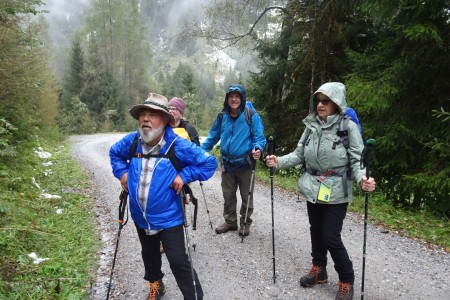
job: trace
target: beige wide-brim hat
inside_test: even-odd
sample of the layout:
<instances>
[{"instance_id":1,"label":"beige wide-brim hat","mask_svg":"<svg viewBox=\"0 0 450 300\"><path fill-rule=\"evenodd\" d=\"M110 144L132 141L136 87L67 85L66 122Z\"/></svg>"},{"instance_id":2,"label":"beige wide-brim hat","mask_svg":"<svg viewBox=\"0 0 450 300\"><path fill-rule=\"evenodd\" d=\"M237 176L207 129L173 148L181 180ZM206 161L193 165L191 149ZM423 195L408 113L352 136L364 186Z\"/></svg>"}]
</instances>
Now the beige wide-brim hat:
<instances>
[{"instance_id":1,"label":"beige wide-brim hat","mask_svg":"<svg viewBox=\"0 0 450 300\"><path fill-rule=\"evenodd\" d=\"M161 111L167 115L169 117L170 123L174 123L175 121L173 115L169 112L168 107L168 99L165 97L161 95L154 93L150 93L147 99L145 100L143 104L139 104L134 106L130 109L129 110L130 114L136 119L139 119L139 115L141 110L144 109L149 109Z\"/></svg>"}]
</instances>

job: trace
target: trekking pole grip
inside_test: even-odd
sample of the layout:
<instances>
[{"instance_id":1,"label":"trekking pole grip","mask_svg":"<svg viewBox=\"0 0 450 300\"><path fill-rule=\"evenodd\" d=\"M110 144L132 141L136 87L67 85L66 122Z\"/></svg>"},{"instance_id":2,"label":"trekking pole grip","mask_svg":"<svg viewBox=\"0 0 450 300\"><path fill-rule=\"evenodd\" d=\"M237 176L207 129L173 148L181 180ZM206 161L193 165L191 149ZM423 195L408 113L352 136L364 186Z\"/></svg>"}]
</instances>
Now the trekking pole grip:
<instances>
[{"instance_id":1,"label":"trekking pole grip","mask_svg":"<svg viewBox=\"0 0 450 300\"><path fill-rule=\"evenodd\" d=\"M273 136L269 136L268 141L268 153L269 155L273 155L274 153L274 140Z\"/></svg>"},{"instance_id":2,"label":"trekking pole grip","mask_svg":"<svg viewBox=\"0 0 450 300\"><path fill-rule=\"evenodd\" d=\"M122 190L119 197L120 201L119 208L119 219L118 217L119 226L122 227L126 224L126 221L124 221L124 217L126 210L127 206L127 202L128 192L124 190Z\"/></svg>"},{"instance_id":3,"label":"trekking pole grip","mask_svg":"<svg viewBox=\"0 0 450 300\"><path fill-rule=\"evenodd\" d=\"M256 167L256 161L253 157L253 155L251 155L252 169L254 171ZM254 149L256 152L259 148L257 147L255 147Z\"/></svg>"},{"instance_id":4,"label":"trekking pole grip","mask_svg":"<svg viewBox=\"0 0 450 300\"><path fill-rule=\"evenodd\" d=\"M366 141L366 149L365 153L364 162L366 170L366 174L367 180L370 176L371 160L372 151L374 144L375 146L376 140L374 139L369 139L367 140Z\"/></svg>"},{"instance_id":5,"label":"trekking pole grip","mask_svg":"<svg viewBox=\"0 0 450 300\"><path fill-rule=\"evenodd\" d=\"M273 155L274 153L274 140L273 136L269 136L268 141L268 153L269 155ZM273 167L271 167L270 170L271 175L273 175Z\"/></svg>"}]
</instances>

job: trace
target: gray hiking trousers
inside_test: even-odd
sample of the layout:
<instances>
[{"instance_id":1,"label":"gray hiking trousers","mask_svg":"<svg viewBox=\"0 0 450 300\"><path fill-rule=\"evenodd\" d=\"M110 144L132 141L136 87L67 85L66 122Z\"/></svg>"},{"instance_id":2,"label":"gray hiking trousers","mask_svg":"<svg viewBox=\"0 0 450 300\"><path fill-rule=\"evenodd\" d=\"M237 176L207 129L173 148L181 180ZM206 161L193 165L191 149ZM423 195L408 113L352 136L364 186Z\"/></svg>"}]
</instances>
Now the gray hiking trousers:
<instances>
[{"instance_id":1,"label":"gray hiking trousers","mask_svg":"<svg viewBox=\"0 0 450 300\"><path fill-rule=\"evenodd\" d=\"M237 189L239 188L242 201L240 212L240 218L239 225L243 226L245 222L245 215L247 207L247 202L249 198L249 190L251 185L250 181L252 172L250 168L246 170L233 172L222 172L222 181L221 183L224 201L224 207L223 216L226 223L233 226L237 225L237 215L236 211L237 207ZM247 226L252 224L251 216L253 211L253 198L248 203Z\"/></svg>"}]
</instances>

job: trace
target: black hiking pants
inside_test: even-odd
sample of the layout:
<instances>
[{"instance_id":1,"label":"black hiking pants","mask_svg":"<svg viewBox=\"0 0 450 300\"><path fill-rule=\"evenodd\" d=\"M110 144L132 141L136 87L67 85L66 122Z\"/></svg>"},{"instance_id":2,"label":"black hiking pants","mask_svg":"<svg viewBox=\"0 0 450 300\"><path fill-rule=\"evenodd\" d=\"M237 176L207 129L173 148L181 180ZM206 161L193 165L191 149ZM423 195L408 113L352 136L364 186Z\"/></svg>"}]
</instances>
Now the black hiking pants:
<instances>
[{"instance_id":1,"label":"black hiking pants","mask_svg":"<svg viewBox=\"0 0 450 300\"><path fill-rule=\"evenodd\" d=\"M339 282L354 284L354 272L352 262L342 241L341 236L342 225L346 215L348 203L336 204L328 204L312 203L307 200L307 208L310 226L310 231L312 247L312 262L314 266L327 267L327 252L329 251L334 263L334 267L339 276Z\"/></svg>"},{"instance_id":2,"label":"black hiking pants","mask_svg":"<svg viewBox=\"0 0 450 300\"><path fill-rule=\"evenodd\" d=\"M162 263L162 255L160 252L160 242L162 242L165 254L169 262L172 271L178 285L183 295L185 300L195 300L195 292L192 277L190 262L186 251L184 239L184 232L183 225L179 225L171 228L165 229L154 235L146 235L146 231L136 226L139 238L142 248L142 258L144 263L145 271L144 280L151 281L155 281L163 278L164 274L161 269ZM199 300L203 299L203 292L195 270L194 270L197 294Z\"/></svg>"}]
</instances>

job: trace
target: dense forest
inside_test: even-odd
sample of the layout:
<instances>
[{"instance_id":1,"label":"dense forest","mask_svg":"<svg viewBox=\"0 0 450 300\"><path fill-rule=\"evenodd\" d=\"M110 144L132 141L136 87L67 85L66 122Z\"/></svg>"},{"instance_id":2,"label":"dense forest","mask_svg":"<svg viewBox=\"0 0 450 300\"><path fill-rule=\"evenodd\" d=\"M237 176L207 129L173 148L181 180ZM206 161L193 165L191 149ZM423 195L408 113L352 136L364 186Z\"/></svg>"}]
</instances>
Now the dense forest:
<instances>
[{"instance_id":1,"label":"dense forest","mask_svg":"<svg viewBox=\"0 0 450 300\"><path fill-rule=\"evenodd\" d=\"M438 215L450 217L450 44L450 0L424 1L388 0L352 1L302 1L296 0L274 1L205 1L199 10L189 11L181 0L142 1L138 0L120 1L92 0L82 13L82 22L76 26L65 18L66 37L70 42L63 57L64 66L55 67L54 40L49 34L44 0L0 1L0 176L7 175L21 145L31 144L40 136L133 130L135 123L127 114L128 107L142 101L150 91L184 98L188 104L186 118L201 130L207 130L223 103L224 90L230 83L241 82L247 87L249 98L263 117L266 133L275 137L278 153L289 151L296 145L303 129L302 119L307 115L310 94L326 81L340 81L346 84L348 102L357 112L364 129L363 135L377 140L374 156L374 175L387 200L396 206L432 210ZM234 59L236 64L224 65L215 54L219 51ZM168 13L175 10L187 13L176 18ZM255 64L250 68L247 61Z\"/></svg>"}]
</instances>

